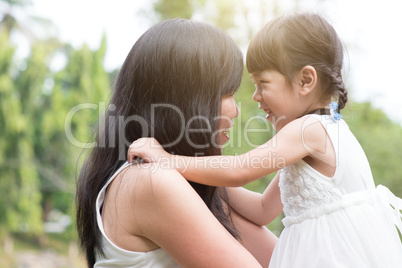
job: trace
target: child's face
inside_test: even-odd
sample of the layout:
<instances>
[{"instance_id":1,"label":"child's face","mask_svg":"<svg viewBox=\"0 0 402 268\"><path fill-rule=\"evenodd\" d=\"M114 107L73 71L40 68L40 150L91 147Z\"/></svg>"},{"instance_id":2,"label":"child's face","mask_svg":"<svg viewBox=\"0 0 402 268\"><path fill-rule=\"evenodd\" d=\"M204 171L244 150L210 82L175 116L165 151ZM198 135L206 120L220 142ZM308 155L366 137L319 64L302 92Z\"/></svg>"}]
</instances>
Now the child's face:
<instances>
[{"instance_id":1,"label":"child's face","mask_svg":"<svg viewBox=\"0 0 402 268\"><path fill-rule=\"evenodd\" d=\"M294 84L290 85L282 74L276 71L270 70L252 73L251 77L256 87L255 92L253 96L253 100L259 103L259 108L265 111L267 114L266 118L273 126L278 131L284 127L288 123L299 117L301 112L300 111L301 105L300 96L295 88Z\"/></svg>"}]
</instances>

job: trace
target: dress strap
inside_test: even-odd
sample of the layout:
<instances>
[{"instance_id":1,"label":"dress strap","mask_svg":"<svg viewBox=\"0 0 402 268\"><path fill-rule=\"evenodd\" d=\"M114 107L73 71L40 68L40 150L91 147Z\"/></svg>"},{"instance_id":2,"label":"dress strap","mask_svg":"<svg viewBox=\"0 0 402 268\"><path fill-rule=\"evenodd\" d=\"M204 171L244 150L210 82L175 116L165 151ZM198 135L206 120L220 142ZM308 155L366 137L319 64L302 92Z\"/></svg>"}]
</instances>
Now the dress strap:
<instances>
[{"instance_id":1,"label":"dress strap","mask_svg":"<svg viewBox=\"0 0 402 268\"><path fill-rule=\"evenodd\" d=\"M394 218L393 216L394 223L402 234L402 199L398 197L397 197L386 187L382 185L378 185L376 189L384 203L386 204L393 213Z\"/></svg>"}]
</instances>

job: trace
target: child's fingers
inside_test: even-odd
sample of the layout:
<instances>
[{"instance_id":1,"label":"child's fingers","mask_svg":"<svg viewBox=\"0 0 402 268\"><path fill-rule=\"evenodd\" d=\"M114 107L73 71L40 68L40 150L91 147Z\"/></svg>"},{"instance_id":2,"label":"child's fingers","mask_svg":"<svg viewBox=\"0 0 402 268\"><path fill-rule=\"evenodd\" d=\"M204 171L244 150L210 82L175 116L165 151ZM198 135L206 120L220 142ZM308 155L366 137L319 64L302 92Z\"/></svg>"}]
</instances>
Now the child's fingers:
<instances>
[{"instance_id":1,"label":"child's fingers","mask_svg":"<svg viewBox=\"0 0 402 268\"><path fill-rule=\"evenodd\" d=\"M140 138L131 143L127 152L127 161L129 162L133 162L136 156L141 157L139 149L144 147L148 142L148 138Z\"/></svg>"},{"instance_id":2,"label":"child's fingers","mask_svg":"<svg viewBox=\"0 0 402 268\"><path fill-rule=\"evenodd\" d=\"M138 145L140 144L141 145L139 140L136 140L130 145L128 150L127 152L127 156L128 162L132 162L136 156L139 156L140 158L140 155L138 151L138 147L139 148L143 147Z\"/></svg>"},{"instance_id":3,"label":"child's fingers","mask_svg":"<svg viewBox=\"0 0 402 268\"><path fill-rule=\"evenodd\" d=\"M129 147L132 148L140 148L146 144L147 142L147 138L140 138L138 139L133 142L132 143Z\"/></svg>"},{"instance_id":4,"label":"child's fingers","mask_svg":"<svg viewBox=\"0 0 402 268\"><path fill-rule=\"evenodd\" d=\"M132 162L136 156L140 157L144 159L145 155L142 155L142 152L144 152L148 149L150 149L154 147L155 146L160 146L156 139L154 138L140 138L136 140L129 146L129 148L127 152L127 158L129 162ZM154 162L154 159L151 159L151 161L146 161L149 162Z\"/></svg>"},{"instance_id":5,"label":"child's fingers","mask_svg":"<svg viewBox=\"0 0 402 268\"><path fill-rule=\"evenodd\" d=\"M131 163L132 162L133 162L135 157L137 156L141 156L134 150L136 149L129 148L129 150L127 152L127 161Z\"/></svg>"}]
</instances>

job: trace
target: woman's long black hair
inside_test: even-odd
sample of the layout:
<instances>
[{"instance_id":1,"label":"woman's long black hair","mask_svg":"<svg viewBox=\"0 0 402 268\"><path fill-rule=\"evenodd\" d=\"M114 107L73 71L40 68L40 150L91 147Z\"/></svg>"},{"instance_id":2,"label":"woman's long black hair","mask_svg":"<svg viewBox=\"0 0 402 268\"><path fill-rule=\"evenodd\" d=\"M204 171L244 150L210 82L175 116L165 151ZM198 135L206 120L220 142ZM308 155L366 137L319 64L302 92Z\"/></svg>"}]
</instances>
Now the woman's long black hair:
<instances>
[{"instance_id":1,"label":"woman's long black hair","mask_svg":"<svg viewBox=\"0 0 402 268\"><path fill-rule=\"evenodd\" d=\"M95 264L95 252L102 253L101 234L97 224L95 203L98 193L108 180L126 160L126 153L131 142L141 137L155 137L167 151L176 154L191 156L200 155L221 155L221 149L215 146L214 133L217 129L222 96L236 91L240 84L243 68L243 60L241 51L229 36L219 29L208 24L181 19L172 19L157 24L144 33L134 45L128 55L118 75L109 107L96 133L95 141L97 145L91 152L85 161L78 178L76 198L77 208L77 226L80 243L85 252L89 268ZM213 214L233 236L238 237L237 233L224 205L226 195L225 189L195 183L191 183Z\"/></svg>"}]
</instances>

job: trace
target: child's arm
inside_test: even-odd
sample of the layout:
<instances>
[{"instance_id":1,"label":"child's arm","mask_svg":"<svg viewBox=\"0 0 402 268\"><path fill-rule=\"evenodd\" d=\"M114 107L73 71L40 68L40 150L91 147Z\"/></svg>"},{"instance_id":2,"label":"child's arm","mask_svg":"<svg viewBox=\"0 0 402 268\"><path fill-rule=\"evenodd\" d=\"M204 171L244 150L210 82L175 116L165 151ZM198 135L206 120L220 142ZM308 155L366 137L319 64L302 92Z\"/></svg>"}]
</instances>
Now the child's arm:
<instances>
[{"instance_id":1,"label":"child's arm","mask_svg":"<svg viewBox=\"0 0 402 268\"><path fill-rule=\"evenodd\" d=\"M279 171L266 189L263 194L257 193L240 187L232 188L227 188L229 196L229 200L230 206L245 218L256 224L261 226L269 224L273 220L283 211L283 206L281 202L280 195L279 184L279 177L280 171Z\"/></svg>"},{"instance_id":2,"label":"child's arm","mask_svg":"<svg viewBox=\"0 0 402 268\"><path fill-rule=\"evenodd\" d=\"M320 123L315 119L310 119L300 118L289 123L270 140L266 143L244 154L236 156L222 156L188 157L168 154L159 144L154 138L142 138L132 143L128 152L128 161L132 161L135 156L139 156L147 161L152 162L157 161L163 165L172 167L179 171L187 180L207 185L236 187L241 186L277 171L309 155L311 151L322 151L322 144L325 144L326 132ZM318 124L305 123L310 120L314 120Z\"/></svg>"}]
</instances>

